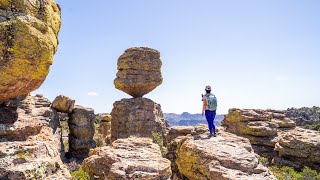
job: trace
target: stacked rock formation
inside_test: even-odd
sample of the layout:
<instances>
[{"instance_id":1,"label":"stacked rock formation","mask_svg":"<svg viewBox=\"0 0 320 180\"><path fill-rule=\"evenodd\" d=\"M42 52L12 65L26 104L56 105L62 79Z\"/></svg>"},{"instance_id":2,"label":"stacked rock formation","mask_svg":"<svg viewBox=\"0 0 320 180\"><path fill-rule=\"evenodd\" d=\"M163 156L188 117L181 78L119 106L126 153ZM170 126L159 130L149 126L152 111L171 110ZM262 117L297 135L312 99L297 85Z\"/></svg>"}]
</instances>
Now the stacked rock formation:
<instances>
[{"instance_id":1,"label":"stacked rock formation","mask_svg":"<svg viewBox=\"0 0 320 180\"><path fill-rule=\"evenodd\" d=\"M173 179L193 179L197 180L204 179L226 180L243 179L277 180L270 171L258 161L259 156L255 154L248 140L244 138L226 132L221 129L218 134L220 134L215 138L207 138L207 134L195 136L188 135L186 136L180 136L176 138L169 144L167 157L172 161L172 169L174 173Z\"/></svg>"},{"instance_id":2,"label":"stacked rock formation","mask_svg":"<svg viewBox=\"0 0 320 180\"><path fill-rule=\"evenodd\" d=\"M103 180L104 179L161 179L165 180L170 179L172 173L170 166L170 161L162 157L159 146L156 144L152 143L152 139L148 138L131 137L124 139L119 139L113 142L111 146L97 148L91 151L88 158L85 159L81 167L90 174L91 178L99 179Z\"/></svg>"},{"instance_id":3,"label":"stacked rock formation","mask_svg":"<svg viewBox=\"0 0 320 180\"><path fill-rule=\"evenodd\" d=\"M306 166L319 170L319 155L320 135L318 132L295 127L294 121L285 117L285 111L273 110L243 109L230 109L228 114L222 122L223 125L226 126L226 130L249 139L256 153L262 156L269 158L270 162L273 160L277 163L284 165L288 165L300 169Z\"/></svg>"},{"instance_id":4,"label":"stacked rock formation","mask_svg":"<svg viewBox=\"0 0 320 180\"><path fill-rule=\"evenodd\" d=\"M95 116L94 111L93 109L87 108L80 106L76 105L73 110L74 111L70 114L69 115L69 119L68 123L70 132L69 137L69 151L72 157L74 157L82 159L88 156L89 151L91 148L95 148L95 141L93 140L94 132L95 132L94 125Z\"/></svg>"},{"instance_id":5,"label":"stacked rock formation","mask_svg":"<svg viewBox=\"0 0 320 180\"><path fill-rule=\"evenodd\" d=\"M38 88L44 81L49 71L49 68L53 61L53 56L57 50L58 42L58 35L61 23L60 8L53 0L35 0L31 1L13 0L1 0L0 3L0 82L0 103L11 98L14 98L21 95L25 95Z\"/></svg>"},{"instance_id":6,"label":"stacked rock formation","mask_svg":"<svg viewBox=\"0 0 320 180\"><path fill-rule=\"evenodd\" d=\"M126 138L132 135L144 137L152 137L152 132L159 133L165 139L167 129L167 125L163 118L163 114L161 110L161 106L149 99L142 98L142 96L150 92L162 83L161 68L162 63L160 57L160 53L156 50L143 47L138 48L131 48L125 51L123 55L121 55L118 61L118 70L117 77L114 82L116 88L125 92L134 97L133 99L123 99L114 103L114 107L111 114L112 116L111 139L113 141L119 138Z\"/></svg>"},{"instance_id":7,"label":"stacked rock formation","mask_svg":"<svg viewBox=\"0 0 320 180\"><path fill-rule=\"evenodd\" d=\"M68 170L62 163L61 157L64 155L61 142L61 131L58 114L54 109L50 108L51 102L41 95L37 95L34 97L28 96L23 101L15 100L9 100L12 102L18 102L13 107L13 103L9 106L1 105L0 108L0 179L7 179L11 180L22 179L69 179L71 178Z\"/></svg>"},{"instance_id":8,"label":"stacked rock formation","mask_svg":"<svg viewBox=\"0 0 320 180\"><path fill-rule=\"evenodd\" d=\"M111 126L112 116L109 114L103 114L100 116L100 120L101 120L98 132L102 135L102 139L103 139L105 144L109 145L111 142Z\"/></svg>"},{"instance_id":9,"label":"stacked rock formation","mask_svg":"<svg viewBox=\"0 0 320 180\"><path fill-rule=\"evenodd\" d=\"M55 99L52 103L52 107L58 111L62 113L72 113L73 109L74 109L75 101L76 100L73 100L66 96L60 95L55 98Z\"/></svg>"}]
</instances>

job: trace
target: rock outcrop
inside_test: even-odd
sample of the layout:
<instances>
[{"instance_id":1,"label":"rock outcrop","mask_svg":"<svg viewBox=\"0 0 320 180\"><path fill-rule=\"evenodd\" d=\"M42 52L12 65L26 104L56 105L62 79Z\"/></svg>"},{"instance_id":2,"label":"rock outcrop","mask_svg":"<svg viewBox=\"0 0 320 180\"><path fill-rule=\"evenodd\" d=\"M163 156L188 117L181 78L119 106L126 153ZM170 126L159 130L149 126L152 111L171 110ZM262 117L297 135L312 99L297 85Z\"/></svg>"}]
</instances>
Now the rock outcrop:
<instances>
[{"instance_id":1,"label":"rock outcrop","mask_svg":"<svg viewBox=\"0 0 320 180\"><path fill-rule=\"evenodd\" d=\"M191 126L173 126L169 128L169 131L167 137L167 142L169 143L176 138L180 136L192 135L194 136L207 133L209 132L206 124L197 124L195 127ZM216 129L218 133L220 128L219 127Z\"/></svg>"},{"instance_id":2,"label":"rock outcrop","mask_svg":"<svg viewBox=\"0 0 320 180\"><path fill-rule=\"evenodd\" d=\"M89 157L85 159L81 167L90 174L91 178L102 179L161 179L165 180L170 179L172 174L170 166L170 161L162 157L159 146L156 144L152 143L152 139L148 138L143 138L132 137L125 139L120 139L113 142L111 146L101 147L90 151Z\"/></svg>"},{"instance_id":3,"label":"rock outcrop","mask_svg":"<svg viewBox=\"0 0 320 180\"><path fill-rule=\"evenodd\" d=\"M285 117L285 111L277 110L271 110L249 109L230 109L228 114L222 122L223 125L227 127L227 131L231 132L235 134L240 135L249 139L252 144L257 145L261 145L265 146L274 147L278 139L278 135L280 131L284 131L295 128L295 122Z\"/></svg>"},{"instance_id":4,"label":"rock outcrop","mask_svg":"<svg viewBox=\"0 0 320 180\"><path fill-rule=\"evenodd\" d=\"M287 117L295 121L298 126L302 126L316 124L320 124L320 107L317 107L315 106L311 108L306 107L298 108L291 108L287 109L286 113L286 117Z\"/></svg>"},{"instance_id":5,"label":"rock outcrop","mask_svg":"<svg viewBox=\"0 0 320 180\"><path fill-rule=\"evenodd\" d=\"M58 111L58 112L67 113L72 113L75 103L75 100L70 99L69 97L61 95L60 95L56 97L52 103L52 107Z\"/></svg>"},{"instance_id":6,"label":"rock outcrop","mask_svg":"<svg viewBox=\"0 0 320 180\"><path fill-rule=\"evenodd\" d=\"M112 116L109 114L104 114L100 116L101 120L98 132L101 134L102 134L102 138L104 139L104 143L106 144L110 144L111 142L111 126Z\"/></svg>"},{"instance_id":7,"label":"rock outcrop","mask_svg":"<svg viewBox=\"0 0 320 180\"><path fill-rule=\"evenodd\" d=\"M14 0L2 0L0 3L0 82L0 103L11 98L27 94L36 89L43 83L49 71L49 68L53 61L53 56L57 50L58 42L58 33L61 25L60 8L53 0L36 0L30 1Z\"/></svg>"},{"instance_id":8,"label":"rock outcrop","mask_svg":"<svg viewBox=\"0 0 320 180\"><path fill-rule=\"evenodd\" d=\"M175 139L170 143L168 148L169 150L168 156L172 162L172 171L179 171L181 177L173 177L178 179L186 177L189 179L197 180L203 179L226 180L243 179L254 180L258 179L265 180L276 180L272 173L258 161L258 155L255 154L248 140L244 138L220 130L217 137L208 139L206 135L195 136L193 138L191 135L185 136L181 136Z\"/></svg>"},{"instance_id":9,"label":"rock outcrop","mask_svg":"<svg viewBox=\"0 0 320 180\"><path fill-rule=\"evenodd\" d=\"M112 116L111 137L112 141L113 141L119 138L126 138L132 135L143 137L148 137L152 138L152 132L158 133L165 138L167 131L167 125L164 120L162 111L160 105L156 103L149 99L143 98L135 98L131 99L123 99L114 103L114 107L111 114Z\"/></svg>"},{"instance_id":10,"label":"rock outcrop","mask_svg":"<svg viewBox=\"0 0 320 180\"><path fill-rule=\"evenodd\" d=\"M162 79L161 70L162 63L160 57L160 53L156 50L150 48L142 47L136 47L128 49L122 54L118 60L118 70L117 77L114 82L116 88L127 93L135 98L141 97L146 94L150 92L162 83Z\"/></svg>"},{"instance_id":11,"label":"rock outcrop","mask_svg":"<svg viewBox=\"0 0 320 180\"><path fill-rule=\"evenodd\" d=\"M54 109L50 108L51 102L40 94L34 97L28 95L26 99L18 103L16 107L0 106L1 113L0 118L0 179L10 179L14 180L19 179L71 179L68 169L62 164L61 158L64 154L63 153L61 141L61 129L57 112Z\"/></svg>"},{"instance_id":12,"label":"rock outcrop","mask_svg":"<svg viewBox=\"0 0 320 180\"><path fill-rule=\"evenodd\" d=\"M228 114L223 121L223 125L226 126L227 131L231 132L249 139L256 153L262 156L269 158L269 162L272 161L282 165L288 165L300 169L304 166L308 166L319 171L319 152L320 136L319 132L295 127L295 122L285 116L286 111L272 110L242 109L230 109Z\"/></svg>"},{"instance_id":13,"label":"rock outcrop","mask_svg":"<svg viewBox=\"0 0 320 180\"><path fill-rule=\"evenodd\" d=\"M95 148L95 142L93 139L94 134L95 130L94 125L95 116L94 111L93 109L87 108L77 105L76 105L73 110L73 114L69 114L69 121L68 123L70 132L69 137L69 151L71 156L73 157L80 158L86 158L91 148Z\"/></svg>"},{"instance_id":14,"label":"rock outcrop","mask_svg":"<svg viewBox=\"0 0 320 180\"><path fill-rule=\"evenodd\" d=\"M320 133L316 131L303 129L301 128L297 128L291 131L290 131L282 136L276 144L275 149L278 153L279 156L274 159L277 163L293 167L300 169L307 165L308 166L320 172Z\"/></svg>"}]
</instances>

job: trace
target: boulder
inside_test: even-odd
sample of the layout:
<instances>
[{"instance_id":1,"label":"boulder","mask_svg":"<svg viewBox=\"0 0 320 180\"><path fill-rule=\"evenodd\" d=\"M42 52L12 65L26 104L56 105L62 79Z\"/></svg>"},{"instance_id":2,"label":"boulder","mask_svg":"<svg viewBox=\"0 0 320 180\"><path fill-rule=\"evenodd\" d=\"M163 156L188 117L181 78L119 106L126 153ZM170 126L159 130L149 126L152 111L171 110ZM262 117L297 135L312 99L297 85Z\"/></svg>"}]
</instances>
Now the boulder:
<instances>
[{"instance_id":1,"label":"boulder","mask_svg":"<svg viewBox=\"0 0 320 180\"><path fill-rule=\"evenodd\" d=\"M112 115L111 128L111 135L112 141L121 138L126 138L132 135L142 137L147 137L152 138L152 132L160 134L166 140L167 128L167 124L163 118L163 114L161 110L161 106L149 99L143 98L134 98L132 99L123 99L114 103L114 107L111 114Z\"/></svg>"},{"instance_id":2,"label":"boulder","mask_svg":"<svg viewBox=\"0 0 320 180\"><path fill-rule=\"evenodd\" d=\"M157 144L154 144L150 138L130 137L126 139L119 139L113 142L111 146L102 147L91 150L89 154L89 157L84 160L82 164L82 168L89 173L91 178L100 179L126 179L130 180L137 179L161 179L165 180L170 179L172 174L170 166L170 161L162 157L161 153L160 148Z\"/></svg>"},{"instance_id":3,"label":"boulder","mask_svg":"<svg viewBox=\"0 0 320 180\"><path fill-rule=\"evenodd\" d=\"M115 87L120 90L134 97L134 98L141 97L146 94L150 92L162 83L163 79L162 80L161 69L162 63L160 57L160 53L156 50L150 48L142 47L135 47L126 50L118 59L118 70L117 77L114 81Z\"/></svg>"},{"instance_id":4,"label":"boulder","mask_svg":"<svg viewBox=\"0 0 320 180\"><path fill-rule=\"evenodd\" d=\"M57 112L54 109L50 108L50 101L44 97L36 96L28 96L21 102L20 102L15 111L5 112L1 110L8 107L0 107L1 114L0 119L0 179L7 179L11 180L22 179L70 179L71 177L67 167L62 162L62 158L64 154L61 142L61 129ZM6 118L3 122L3 117L9 117L14 118L9 122ZM11 114L13 113L17 116L5 115L6 113Z\"/></svg>"},{"instance_id":5,"label":"boulder","mask_svg":"<svg viewBox=\"0 0 320 180\"><path fill-rule=\"evenodd\" d=\"M101 121L106 122L111 122L112 118L113 117L109 114L102 114L100 117Z\"/></svg>"},{"instance_id":6,"label":"boulder","mask_svg":"<svg viewBox=\"0 0 320 180\"><path fill-rule=\"evenodd\" d=\"M93 109L87 108L80 106L76 105L73 110L73 113L69 114L69 118L68 123L70 132L69 137L69 151L71 156L77 158L81 159L86 158L91 148L95 148L95 142L93 139L94 134L95 130L94 125L95 116L94 111Z\"/></svg>"},{"instance_id":7,"label":"boulder","mask_svg":"<svg viewBox=\"0 0 320 180\"><path fill-rule=\"evenodd\" d=\"M52 107L58 111L58 112L67 113L71 113L73 110L75 102L75 100L73 100L66 96L60 95L56 97L52 103Z\"/></svg>"},{"instance_id":8,"label":"boulder","mask_svg":"<svg viewBox=\"0 0 320 180\"><path fill-rule=\"evenodd\" d=\"M58 34L60 29L61 23L60 7L52 0L35 0L31 1L19 0L2 0L0 3L0 84L0 103L8 99L18 97L16 96L25 95L38 88L44 81L49 72L49 68L53 61L53 57L57 50L58 42Z\"/></svg>"},{"instance_id":9,"label":"boulder","mask_svg":"<svg viewBox=\"0 0 320 180\"><path fill-rule=\"evenodd\" d=\"M320 133L316 131L303 129L301 128L297 128L290 131L282 136L276 144L274 149L278 152L279 158L275 160L277 160L283 164L289 165L301 169L304 165L320 171L320 165L319 167L320 159Z\"/></svg>"},{"instance_id":10,"label":"boulder","mask_svg":"<svg viewBox=\"0 0 320 180\"><path fill-rule=\"evenodd\" d=\"M260 164L258 158L259 156L255 154L248 140L244 138L222 131L220 131L217 137L209 138L205 135L196 136L192 137L191 135L185 136L181 136L173 140L169 145L169 151L168 155L172 163L172 169L178 171L182 179L185 177L196 180L200 179L231 180L236 179L249 179L256 180L254 179L277 180L267 168Z\"/></svg>"}]
</instances>

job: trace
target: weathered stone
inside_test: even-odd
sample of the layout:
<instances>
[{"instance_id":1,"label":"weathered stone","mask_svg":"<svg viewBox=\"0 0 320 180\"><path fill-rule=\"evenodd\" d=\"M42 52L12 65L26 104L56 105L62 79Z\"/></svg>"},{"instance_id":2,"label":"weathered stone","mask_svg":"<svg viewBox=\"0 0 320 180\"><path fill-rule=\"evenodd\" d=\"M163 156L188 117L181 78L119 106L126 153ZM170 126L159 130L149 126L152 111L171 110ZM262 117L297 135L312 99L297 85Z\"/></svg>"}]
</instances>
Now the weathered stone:
<instances>
[{"instance_id":1,"label":"weathered stone","mask_svg":"<svg viewBox=\"0 0 320 180\"><path fill-rule=\"evenodd\" d=\"M37 97L28 96L26 99L19 103L15 113L18 115L10 122L3 123L2 117L0 117L0 179L7 179L11 180L22 179L70 179L71 177L69 172L60 159L64 154L61 148L61 129L58 116L56 111L42 102L48 102L47 98L36 96ZM1 111L1 114L6 117L5 113L9 113ZM4 107L0 107L1 110Z\"/></svg>"},{"instance_id":2,"label":"weathered stone","mask_svg":"<svg viewBox=\"0 0 320 180\"><path fill-rule=\"evenodd\" d=\"M66 96L60 95L56 97L52 103L52 107L58 111L58 112L67 113L71 113L73 110L75 102L75 100L73 100Z\"/></svg>"},{"instance_id":3,"label":"weathered stone","mask_svg":"<svg viewBox=\"0 0 320 180\"><path fill-rule=\"evenodd\" d=\"M97 179L129 179L127 180L140 179L144 180L151 179L161 179L165 180L170 179L172 174L170 166L170 161L162 157L159 146L156 144L152 143L152 139L148 138L143 138L131 137L126 139L120 139L113 142L111 146L102 147L91 150L88 157L83 161L82 168L90 174L91 178L95 177Z\"/></svg>"},{"instance_id":4,"label":"weathered stone","mask_svg":"<svg viewBox=\"0 0 320 180\"><path fill-rule=\"evenodd\" d=\"M112 118L113 117L109 114L102 114L100 117L101 121L107 122L111 122Z\"/></svg>"},{"instance_id":5,"label":"weathered stone","mask_svg":"<svg viewBox=\"0 0 320 180\"><path fill-rule=\"evenodd\" d=\"M116 88L123 91L132 96L136 98L141 97L146 94L150 92L162 83L162 79L161 70L162 63L160 57L160 53L156 50L150 48L142 47L137 47L128 49L122 54L118 60L118 70L117 77L114 82Z\"/></svg>"},{"instance_id":6,"label":"weathered stone","mask_svg":"<svg viewBox=\"0 0 320 180\"><path fill-rule=\"evenodd\" d=\"M280 157L295 165L296 167L301 168L304 166L307 166L320 171L320 165L319 167L320 157L320 133L316 131L303 129L301 128L297 128L290 131L282 136L276 144L275 149L279 154Z\"/></svg>"},{"instance_id":7,"label":"weathered stone","mask_svg":"<svg viewBox=\"0 0 320 180\"><path fill-rule=\"evenodd\" d=\"M57 50L58 42L58 33L61 25L60 8L53 0L33 0L32 2L23 0L1 0L0 5L0 34L0 103L8 99L27 94L36 89L42 84L49 72L49 68L52 63L54 54Z\"/></svg>"},{"instance_id":8,"label":"weathered stone","mask_svg":"<svg viewBox=\"0 0 320 180\"><path fill-rule=\"evenodd\" d=\"M69 151L71 156L82 159L86 157L87 157L88 153L90 149L95 147L95 142L93 139L94 134L95 130L94 125L95 115L93 109L87 108L80 106L76 105L73 110L73 114L69 114L69 118L68 122L70 131L69 138Z\"/></svg>"},{"instance_id":9,"label":"weathered stone","mask_svg":"<svg viewBox=\"0 0 320 180\"><path fill-rule=\"evenodd\" d=\"M213 138L207 138L205 134L198 137L186 136L181 136L172 141L169 145L169 154L172 161L172 169L179 170L180 174L190 179L209 179L222 180L231 179L229 180L238 179L263 179L267 180L276 179L268 169L258 162L258 157L254 152L248 140L232 134L220 131L218 136Z\"/></svg>"},{"instance_id":10,"label":"weathered stone","mask_svg":"<svg viewBox=\"0 0 320 180\"><path fill-rule=\"evenodd\" d=\"M161 106L149 99L143 98L135 98L133 99L123 99L114 103L114 107L111 114L112 115L111 128L111 136L113 141L120 138L126 138L132 135L143 137L148 137L152 138L152 132L158 133L166 140L167 129L167 125L163 118L163 114L161 110Z\"/></svg>"}]
</instances>

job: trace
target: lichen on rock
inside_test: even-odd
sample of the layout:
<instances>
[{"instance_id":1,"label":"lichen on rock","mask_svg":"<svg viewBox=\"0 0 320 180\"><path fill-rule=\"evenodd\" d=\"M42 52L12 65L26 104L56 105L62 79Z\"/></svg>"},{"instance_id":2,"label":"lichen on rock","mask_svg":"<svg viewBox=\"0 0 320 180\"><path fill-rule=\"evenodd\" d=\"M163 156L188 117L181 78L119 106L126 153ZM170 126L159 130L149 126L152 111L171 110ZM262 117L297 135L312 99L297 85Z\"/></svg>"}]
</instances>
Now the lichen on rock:
<instances>
[{"instance_id":1,"label":"lichen on rock","mask_svg":"<svg viewBox=\"0 0 320 180\"><path fill-rule=\"evenodd\" d=\"M0 3L0 102L12 98L22 95L27 94L36 89L42 84L49 72L49 68L52 63L54 54L57 50L58 42L58 34L60 30L61 22L60 7L52 0L34 0L30 1L20 0L2 0Z\"/></svg>"}]
</instances>

